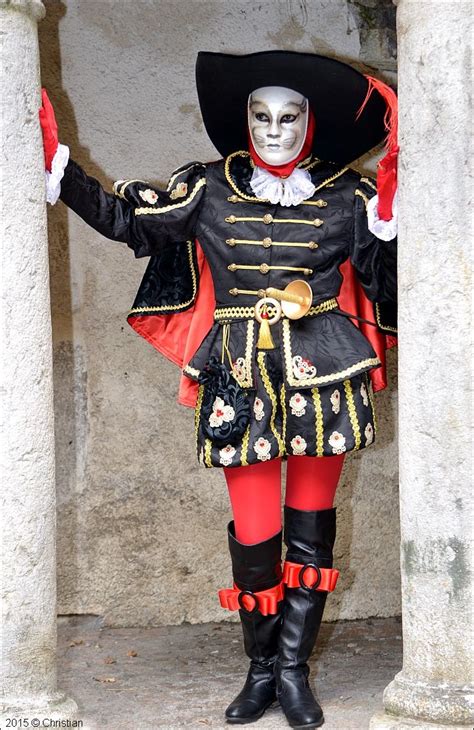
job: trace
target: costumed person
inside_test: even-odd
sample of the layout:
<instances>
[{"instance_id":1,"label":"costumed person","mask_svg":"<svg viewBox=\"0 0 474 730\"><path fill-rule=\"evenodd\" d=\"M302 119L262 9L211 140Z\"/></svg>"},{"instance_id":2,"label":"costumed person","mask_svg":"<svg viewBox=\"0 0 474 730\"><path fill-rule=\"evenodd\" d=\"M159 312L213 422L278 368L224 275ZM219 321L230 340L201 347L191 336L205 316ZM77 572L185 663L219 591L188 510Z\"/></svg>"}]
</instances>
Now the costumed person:
<instances>
[{"instance_id":1,"label":"costumed person","mask_svg":"<svg viewBox=\"0 0 474 730\"><path fill-rule=\"evenodd\" d=\"M197 63L197 86L205 128L223 159L207 164L192 161L172 174L166 191L139 180L118 180L111 194L70 159L68 148L59 144L53 110L46 94L40 116L44 135L48 200L53 204L58 197L104 237L129 244L137 257L151 257L128 320L135 330L182 369L179 402L194 407L198 457L203 466L224 468L234 517L227 529L234 585L219 592L222 607L239 611L250 668L243 689L224 713L229 724L256 721L277 698L292 728L313 728L323 724L323 712L308 683L308 661L318 633L328 592L334 590L339 572L332 566L336 523L334 497L345 454L373 444L376 427L372 392L385 386L385 349L394 344L396 300L396 222L393 208L396 183L396 96L387 86L341 62L313 54L273 51L241 56L200 52ZM385 139L388 151L378 170L378 191L373 181L346 166ZM283 534L288 551L282 567L281 459L288 460Z\"/></svg>"}]
</instances>

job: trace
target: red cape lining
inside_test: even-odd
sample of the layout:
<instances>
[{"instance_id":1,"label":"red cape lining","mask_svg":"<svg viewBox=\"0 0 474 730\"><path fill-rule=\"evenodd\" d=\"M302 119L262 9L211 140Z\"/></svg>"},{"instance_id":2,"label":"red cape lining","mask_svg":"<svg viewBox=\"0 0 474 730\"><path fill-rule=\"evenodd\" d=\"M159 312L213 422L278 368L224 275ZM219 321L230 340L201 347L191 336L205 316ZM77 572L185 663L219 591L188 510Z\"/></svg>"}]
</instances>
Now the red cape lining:
<instances>
[{"instance_id":1,"label":"red cape lining","mask_svg":"<svg viewBox=\"0 0 474 730\"><path fill-rule=\"evenodd\" d=\"M215 304L214 288L210 269L199 242L196 240L197 259L200 277L197 295L193 307L181 313L160 315L130 316L127 320L134 330L148 341L158 351L181 368L189 362L212 327ZM366 296L356 276L350 261L346 260L339 268L343 278L340 294L337 299L341 309L370 321L374 320L374 306ZM370 342L381 362L381 366L369 372L374 391L380 391L387 386L386 364L386 350L397 343L396 337L381 333L376 327L353 320ZM178 397L178 402L184 406L195 407L197 398L198 384L181 373Z\"/></svg>"}]
</instances>

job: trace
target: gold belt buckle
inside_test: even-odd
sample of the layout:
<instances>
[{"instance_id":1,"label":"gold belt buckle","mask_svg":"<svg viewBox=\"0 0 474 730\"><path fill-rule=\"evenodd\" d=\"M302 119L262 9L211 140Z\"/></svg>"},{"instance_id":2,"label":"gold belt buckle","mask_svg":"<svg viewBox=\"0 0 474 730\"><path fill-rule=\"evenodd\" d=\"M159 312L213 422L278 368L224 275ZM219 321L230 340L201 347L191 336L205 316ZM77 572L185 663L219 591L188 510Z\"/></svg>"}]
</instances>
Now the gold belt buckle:
<instances>
[{"instance_id":1,"label":"gold belt buckle","mask_svg":"<svg viewBox=\"0 0 474 730\"><path fill-rule=\"evenodd\" d=\"M255 318L260 325L265 320L270 326L276 323L280 320L282 312L282 307L279 301L272 297L262 297L255 305ZM273 313L268 311L271 307L273 309Z\"/></svg>"}]
</instances>

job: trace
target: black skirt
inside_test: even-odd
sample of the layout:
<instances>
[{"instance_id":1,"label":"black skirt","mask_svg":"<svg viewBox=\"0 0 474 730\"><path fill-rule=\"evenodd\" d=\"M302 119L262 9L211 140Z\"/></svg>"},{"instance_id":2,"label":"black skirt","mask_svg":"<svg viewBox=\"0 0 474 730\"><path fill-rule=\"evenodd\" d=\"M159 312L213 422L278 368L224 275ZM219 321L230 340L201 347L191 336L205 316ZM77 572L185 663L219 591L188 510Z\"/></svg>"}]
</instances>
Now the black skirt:
<instances>
[{"instance_id":1,"label":"black skirt","mask_svg":"<svg viewBox=\"0 0 474 730\"><path fill-rule=\"evenodd\" d=\"M206 435L210 432L203 420L208 419L214 424L233 417L232 408L225 403L225 396L214 401L211 411L202 409L206 386L200 386L195 416L197 447L199 461L206 467L228 467L250 465L289 455L304 455L316 457L331 456L365 448L374 442L376 427L372 389L367 370L336 383L319 387L288 388L284 374L284 359L279 344L272 350L255 350L252 387L244 389L250 405L250 420L243 434L238 440L228 444L216 444ZM309 367L303 362L303 367Z\"/></svg>"}]
</instances>

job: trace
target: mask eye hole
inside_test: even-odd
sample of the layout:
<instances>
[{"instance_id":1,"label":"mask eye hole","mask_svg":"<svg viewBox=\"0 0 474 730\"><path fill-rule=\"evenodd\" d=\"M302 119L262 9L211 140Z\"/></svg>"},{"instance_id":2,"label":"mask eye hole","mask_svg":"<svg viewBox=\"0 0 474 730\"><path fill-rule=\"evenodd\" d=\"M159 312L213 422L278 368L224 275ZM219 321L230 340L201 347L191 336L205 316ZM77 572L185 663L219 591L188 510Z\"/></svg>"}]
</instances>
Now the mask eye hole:
<instances>
[{"instance_id":1,"label":"mask eye hole","mask_svg":"<svg viewBox=\"0 0 474 730\"><path fill-rule=\"evenodd\" d=\"M255 119L260 122L267 122L269 121L268 117L265 113L261 112L257 112L256 114L255 112Z\"/></svg>"},{"instance_id":2,"label":"mask eye hole","mask_svg":"<svg viewBox=\"0 0 474 730\"><path fill-rule=\"evenodd\" d=\"M284 124L293 123L298 119L297 115L289 114L284 114L281 119L281 123L286 123Z\"/></svg>"}]
</instances>

